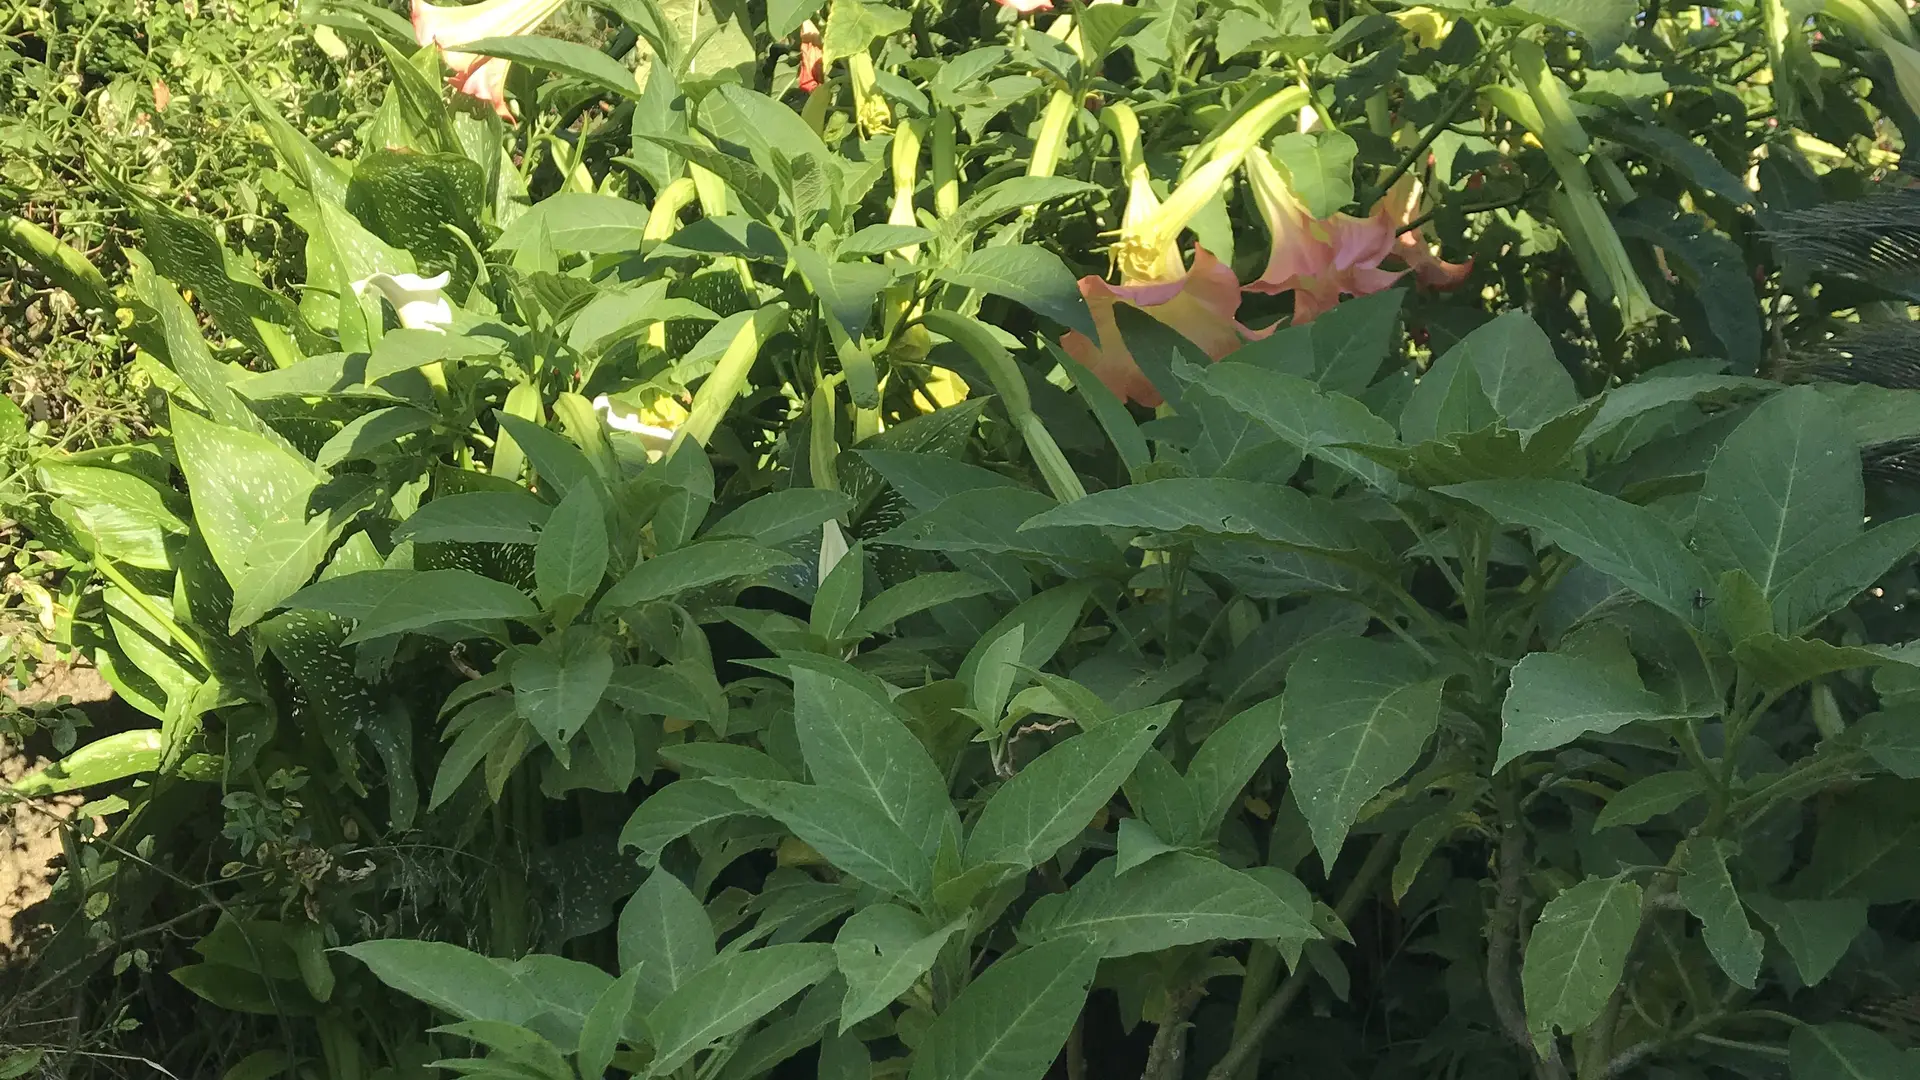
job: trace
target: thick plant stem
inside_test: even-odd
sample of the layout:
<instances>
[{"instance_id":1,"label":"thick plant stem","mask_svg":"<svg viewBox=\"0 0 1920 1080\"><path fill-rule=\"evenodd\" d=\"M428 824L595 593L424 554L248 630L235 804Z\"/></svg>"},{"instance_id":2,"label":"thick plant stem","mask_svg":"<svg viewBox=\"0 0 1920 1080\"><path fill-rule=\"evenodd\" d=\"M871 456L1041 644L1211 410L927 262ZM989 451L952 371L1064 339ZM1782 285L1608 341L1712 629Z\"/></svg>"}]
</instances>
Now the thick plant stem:
<instances>
[{"instance_id":1,"label":"thick plant stem","mask_svg":"<svg viewBox=\"0 0 1920 1080\"><path fill-rule=\"evenodd\" d=\"M1204 996L1204 983L1197 981L1179 991L1170 1004L1167 1016L1160 1024L1150 1048L1143 1080L1181 1080L1185 1066L1188 1021L1192 1013Z\"/></svg>"},{"instance_id":2,"label":"thick plant stem","mask_svg":"<svg viewBox=\"0 0 1920 1080\"><path fill-rule=\"evenodd\" d=\"M1233 1029L1233 1040L1238 1042L1250 1031L1260 1008L1273 992L1280 959L1276 948L1265 942L1254 942L1250 949ZM1237 1076L1235 1080L1255 1080L1257 1062L1250 1060Z\"/></svg>"},{"instance_id":3,"label":"thick plant stem","mask_svg":"<svg viewBox=\"0 0 1920 1080\"><path fill-rule=\"evenodd\" d=\"M1306 988L1310 975L1310 968L1303 965L1292 972L1275 993L1262 1007L1245 1032L1237 1034L1234 1042L1225 1055L1207 1075L1206 1080L1232 1080L1244 1067L1256 1061L1265 1036L1283 1017ZM1336 914L1344 922L1351 920L1379 878L1393 863L1398 841L1396 836L1383 836L1377 841L1336 906Z\"/></svg>"}]
</instances>

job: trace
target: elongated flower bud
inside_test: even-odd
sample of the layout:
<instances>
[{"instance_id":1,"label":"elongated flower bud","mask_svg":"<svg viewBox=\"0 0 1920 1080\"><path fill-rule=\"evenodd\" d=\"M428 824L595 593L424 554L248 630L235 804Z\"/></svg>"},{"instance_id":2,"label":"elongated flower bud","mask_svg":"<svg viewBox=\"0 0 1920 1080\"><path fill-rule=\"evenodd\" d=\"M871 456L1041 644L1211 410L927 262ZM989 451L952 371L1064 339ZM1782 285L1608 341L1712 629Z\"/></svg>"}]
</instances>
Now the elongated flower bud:
<instances>
[{"instance_id":1,"label":"elongated flower bud","mask_svg":"<svg viewBox=\"0 0 1920 1080\"><path fill-rule=\"evenodd\" d=\"M1510 50L1514 71L1538 110L1543 126L1534 133L1547 145L1575 154L1586 154L1590 148L1589 137L1573 112L1565 85L1548 67L1543 49L1535 42L1523 39L1514 42Z\"/></svg>"}]
</instances>

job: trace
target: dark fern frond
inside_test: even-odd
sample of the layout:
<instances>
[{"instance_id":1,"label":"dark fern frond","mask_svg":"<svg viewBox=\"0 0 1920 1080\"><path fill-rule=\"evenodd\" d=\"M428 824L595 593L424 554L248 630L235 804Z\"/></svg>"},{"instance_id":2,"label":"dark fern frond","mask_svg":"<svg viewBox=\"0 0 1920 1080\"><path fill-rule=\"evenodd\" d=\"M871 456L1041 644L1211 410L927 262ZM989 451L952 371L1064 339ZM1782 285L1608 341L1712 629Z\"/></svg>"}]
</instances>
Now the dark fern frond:
<instances>
[{"instance_id":1,"label":"dark fern frond","mask_svg":"<svg viewBox=\"0 0 1920 1080\"><path fill-rule=\"evenodd\" d=\"M1765 230L1768 240L1785 253L1828 271L1853 276L1911 298L1920 299L1920 190L1892 190L1861 199L1833 203L1776 214Z\"/></svg>"},{"instance_id":2,"label":"dark fern frond","mask_svg":"<svg viewBox=\"0 0 1920 1080\"><path fill-rule=\"evenodd\" d=\"M1822 381L1855 384L1868 384L1894 389L1920 389L1920 323L1886 323L1858 326L1796 356L1788 363L1786 374L1791 381Z\"/></svg>"}]
</instances>

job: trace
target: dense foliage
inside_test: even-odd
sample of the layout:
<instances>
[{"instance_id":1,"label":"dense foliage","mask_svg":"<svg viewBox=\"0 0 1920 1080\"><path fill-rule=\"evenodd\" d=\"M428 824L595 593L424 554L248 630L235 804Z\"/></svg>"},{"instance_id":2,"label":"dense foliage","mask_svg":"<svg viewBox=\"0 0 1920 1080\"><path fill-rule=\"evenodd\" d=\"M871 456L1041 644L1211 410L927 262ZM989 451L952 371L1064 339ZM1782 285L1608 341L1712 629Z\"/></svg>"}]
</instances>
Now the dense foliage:
<instances>
[{"instance_id":1,"label":"dense foliage","mask_svg":"<svg viewBox=\"0 0 1920 1080\"><path fill-rule=\"evenodd\" d=\"M178 94L148 49L93 95L50 91L0 136L48 144L3 172L20 280L127 359L153 400L125 430L70 440L0 400L5 498L47 620L144 720L99 732L5 793L21 813L80 792L63 869L0 1009L1 1076L140 1072L236 1078L906 1077L913 1080L1311 1076L1910 1078L1920 1054L1920 651L1912 625L1913 287L1920 217L1893 166L1920 99L1920 37L1896 0L1769 1L1708 12L1616 0L1434 3L1155 0L1036 12L960 3L501 0L404 16L365 0L320 0L284 83L244 79L205 43L193 130L228 133L187 159L155 143ZM16 48L1 76L27 84L68 70ZM193 26L100 4L93 25ZM84 178L68 220L53 164ZM72 3L41 39L74 46Z\"/></svg>"}]
</instances>

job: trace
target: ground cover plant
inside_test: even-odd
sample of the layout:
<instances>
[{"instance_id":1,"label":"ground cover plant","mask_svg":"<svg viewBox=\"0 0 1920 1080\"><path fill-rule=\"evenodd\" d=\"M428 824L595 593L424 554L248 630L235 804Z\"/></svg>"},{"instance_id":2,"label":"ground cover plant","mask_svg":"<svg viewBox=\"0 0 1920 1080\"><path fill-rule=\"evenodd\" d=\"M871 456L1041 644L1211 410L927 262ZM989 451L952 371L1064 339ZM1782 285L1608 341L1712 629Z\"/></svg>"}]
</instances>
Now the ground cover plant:
<instances>
[{"instance_id":1,"label":"ground cover plant","mask_svg":"<svg viewBox=\"0 0 1920 1080\"><path fill-rule=\"evenodd\" d=\"M11 513L54 558L71 640L144 720L79 745L6 793L20 809L79 794L64 867L4 1010L8 1076L164 1071L234 1077L1046 1077L1911 1077L1920 1067L1920 654L1910 642L1920 515L1912 515L1914 200L1896 166L1920 96L1920 36L1892 0L1675 9L1624 2L991 5L497 0L456 9L331 0L300 13L387 80L350 138L316 143L264 94L248 98L264 162L245 174L298 253L267 281L209 216L134 176L101 180L140 220L112 275L54 234L13 225L7 249L125 339L155 398L138 434L72 450L6 427Z\"/></svg>"}]
</instances>

